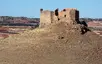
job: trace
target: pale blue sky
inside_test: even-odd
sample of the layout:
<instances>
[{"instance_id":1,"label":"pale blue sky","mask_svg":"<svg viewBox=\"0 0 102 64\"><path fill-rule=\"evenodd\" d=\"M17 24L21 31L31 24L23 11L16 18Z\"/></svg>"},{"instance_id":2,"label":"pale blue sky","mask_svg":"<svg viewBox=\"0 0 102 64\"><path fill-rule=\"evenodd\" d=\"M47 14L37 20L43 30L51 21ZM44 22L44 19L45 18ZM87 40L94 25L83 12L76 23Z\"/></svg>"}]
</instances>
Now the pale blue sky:
<instances>
[{"instance_id":1,"label":"pale blue sky","mask_svg":"<svg viewBox=\"0 0 102 64\"><path fill-rule=\"evenodd\" d=\"M40 8L42 8L46 10L46 9L51 10L53 10L57 8L61 9L66 8L77 8L80 12L80 17L84 17L97 18L102 18L102 0L0 0L0 16L18 16L33 17L39 17L40 15L40 11L39 13Z\"/></svg>"}]
</instances>

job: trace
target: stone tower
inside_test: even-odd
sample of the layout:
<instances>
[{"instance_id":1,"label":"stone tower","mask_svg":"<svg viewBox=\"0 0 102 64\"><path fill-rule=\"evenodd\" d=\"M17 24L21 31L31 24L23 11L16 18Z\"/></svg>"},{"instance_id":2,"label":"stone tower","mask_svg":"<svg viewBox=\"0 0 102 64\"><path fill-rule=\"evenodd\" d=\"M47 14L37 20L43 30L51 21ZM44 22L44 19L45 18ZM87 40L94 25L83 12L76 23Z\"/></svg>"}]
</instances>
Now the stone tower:
<instances>
[{"instance_id":1,"label":"stone tower","mask_svg":"<svg viewBox=\"0 0 102 64\"><path fill-rule=\"evenodd\" d=\"M68 9L63 9L62 11L58 11L58 9L57 9L54 11L44 10L44 12L42 8L40 11L41 15L40 16L40 27L46 27L52 24L53 23L64 21L64 22L68 22L70 24L74 24L79 22L79 11L76 9L70 8L66 8ZM68 20L72 20L73 21L68 21Z\"/></svg>"}]
</instances>

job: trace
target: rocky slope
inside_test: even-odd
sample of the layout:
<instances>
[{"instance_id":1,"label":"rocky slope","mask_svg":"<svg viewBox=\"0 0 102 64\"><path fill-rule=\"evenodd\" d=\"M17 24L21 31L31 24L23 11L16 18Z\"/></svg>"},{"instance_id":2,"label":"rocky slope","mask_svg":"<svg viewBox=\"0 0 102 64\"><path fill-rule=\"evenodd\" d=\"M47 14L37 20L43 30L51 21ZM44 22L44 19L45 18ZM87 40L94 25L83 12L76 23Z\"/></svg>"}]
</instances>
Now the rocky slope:
<instances>
[{"instance_id":1,"label":"rocky slope","mask_svg":"<svg viewBox=\"0 0 102 64\"><path fill-rule=\"evenodd\" d=\"M28 31L26 31L22 33L15 35L8 37L10 38L2 39L0 41L0 64L102 64L102 37L99 36L92 32L88 32L82 35L78 29L69 28L70 26L65 22L62 22L55 24L45 28L38 28L34 30Z\"/></svg>"}]
</instances>

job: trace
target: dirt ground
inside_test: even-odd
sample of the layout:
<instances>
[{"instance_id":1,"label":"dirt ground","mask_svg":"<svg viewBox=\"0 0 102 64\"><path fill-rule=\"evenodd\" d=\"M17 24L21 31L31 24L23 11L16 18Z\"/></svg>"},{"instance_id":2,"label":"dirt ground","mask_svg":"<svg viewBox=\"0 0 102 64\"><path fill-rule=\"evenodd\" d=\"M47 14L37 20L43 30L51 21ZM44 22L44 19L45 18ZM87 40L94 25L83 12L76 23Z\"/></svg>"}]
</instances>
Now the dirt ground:
<instances>
[{"instance_id":1,"label":"dirt ground","mask_svg":"<svg viewBox=\"0 0 102 64\"><path fill-rule=\"evenodd\" d=\"M7 26L3 26L1 27L0 28L0 39L9 37L9 35L20 34L18 33L23 32L27 30L31 30L31 28L26 26L9 26L11 27Z\"/></svg>"},{"instance_id":2,"label":"dirt ground","mask_svg":"<svg viewBox=\"0 0 102 64\"><path fill-rule=\"evenodd\" d=\"M70 26L66 25L68 24L64 22L63 23L59 23L55 25L45 28L36 28L38 29L22 32L23 33L13 35L5 39L0 39L0 64L102 64L102 37L99 36L92 32L88 32L83 35L81 35L79 31L76 29L69 29Z\"/></svg>"}]
</instances>

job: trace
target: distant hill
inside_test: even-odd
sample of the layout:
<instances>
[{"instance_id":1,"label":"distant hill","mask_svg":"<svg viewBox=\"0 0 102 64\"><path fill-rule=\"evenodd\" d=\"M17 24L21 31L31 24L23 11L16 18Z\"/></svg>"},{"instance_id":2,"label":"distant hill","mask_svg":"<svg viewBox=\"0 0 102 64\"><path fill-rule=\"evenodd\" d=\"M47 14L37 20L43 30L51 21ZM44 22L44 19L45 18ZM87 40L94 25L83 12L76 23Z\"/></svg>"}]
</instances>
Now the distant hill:
<instances>
[{"instance_id":1,"label":"distant hill","mask_svg":"<svg viewBox=\"0 0 102 64\"><path fill-rule=\"evenodd\" d=\"M39 24L39 18L32 18L22 17L18 17L6 16L0 16L0 25L13 25L14 27L15 23L17 25L22 25L26 26L28 25L32 25L35 24L33 25Z\"/></svg>"},{"instance_id":2,"label":"distant hill","mask_svg":"<svg viewBox=\"0 0 102 64\"><path fill-rule=\"evenodd\" d=\"M9 20L14 21L20 20L18 21L26 20L30 22L39 22L39 18L34 18L22 17L18 17L6 16L0 16L0 21L11 21Z\"/></svg>"},{"instance_id":3,"label":"distant hill","mask_svg":"<svg viewBox=\"0 0 102 64\"><path fill-rule=\"evenodd\" d=\"M0 25L9 25L18 26L22 26L22 25L26 26L39 25L40 19L41 18L33 18L23 17L19 17L5 16L0 16ZM91 21L102 21L102 18L80 18L80 21L90 22Z\"/></svg>"},{"instance_id":4,"label":"distant hill","mask_svg":"<svg viewBox=\"0 0 102 64\"><path fill-rule=\"evenodd\" d=\"M84 21L88 22L93 21L102 21L102 18L80 18L80 21Z\"/></svg>"}]
</instances>

